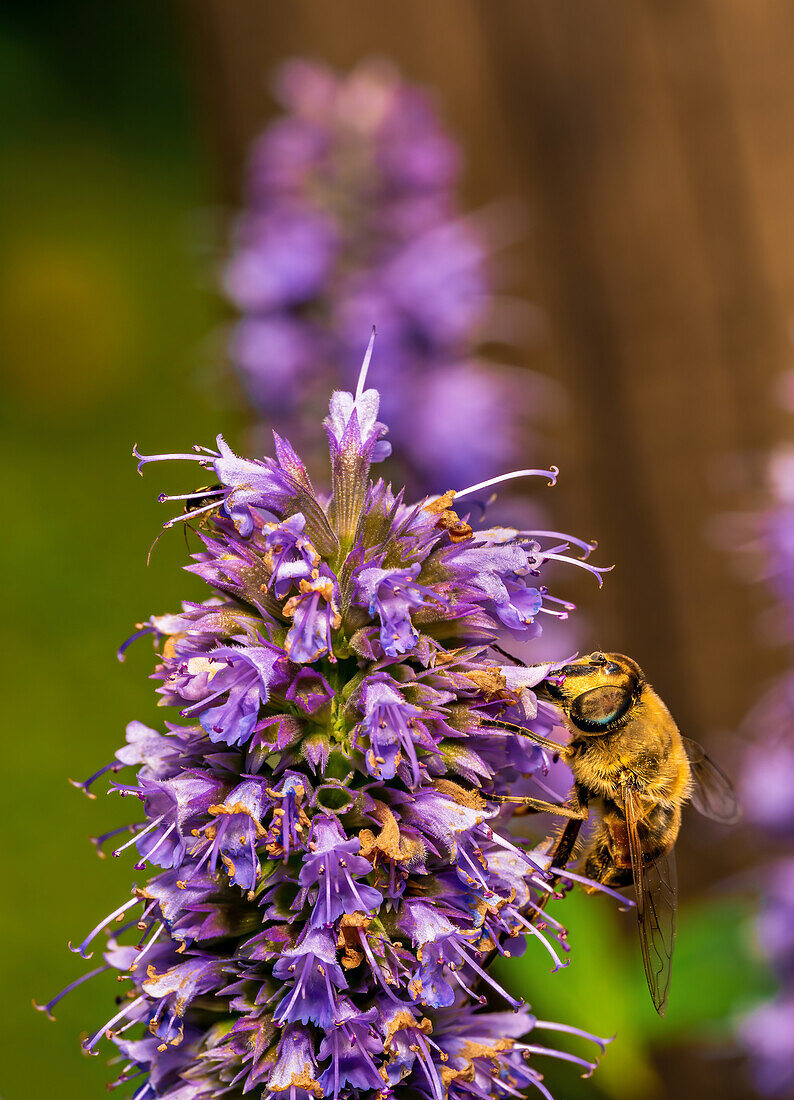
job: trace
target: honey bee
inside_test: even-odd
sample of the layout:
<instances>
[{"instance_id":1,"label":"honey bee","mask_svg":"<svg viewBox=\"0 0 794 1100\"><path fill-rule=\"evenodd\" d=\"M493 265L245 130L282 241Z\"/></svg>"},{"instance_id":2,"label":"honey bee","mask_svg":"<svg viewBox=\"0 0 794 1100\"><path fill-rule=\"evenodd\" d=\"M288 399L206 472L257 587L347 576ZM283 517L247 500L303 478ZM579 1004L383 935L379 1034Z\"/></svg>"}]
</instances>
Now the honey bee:
<instances>
[{"instance_id":1,"label":"honey bee","mask_svg":"<svg viewBox=\"0 0 794 1100\"><path fill-rule=\"evenodd\" d=\"M688 801L705 816L726 824L738 820L738 803L729 780L698 744L682 736L672 716L635 661L621 654L596 652L565 665L559 673L535 689L539 696L559 706L572 739L564 746L546 741L569 764L575 781L565 805L526 799L528 808L569 818L553 849L551 868L563 868L572 857L581 827L588 818L592 801L600 804L599 820L583 851L584 874L593 881L615 888L634 884L643 962L651 997L659 1016L665 1013L670 986L677 899L674 847L680 829L682 808Z\"/></svg>"}]
</instances>

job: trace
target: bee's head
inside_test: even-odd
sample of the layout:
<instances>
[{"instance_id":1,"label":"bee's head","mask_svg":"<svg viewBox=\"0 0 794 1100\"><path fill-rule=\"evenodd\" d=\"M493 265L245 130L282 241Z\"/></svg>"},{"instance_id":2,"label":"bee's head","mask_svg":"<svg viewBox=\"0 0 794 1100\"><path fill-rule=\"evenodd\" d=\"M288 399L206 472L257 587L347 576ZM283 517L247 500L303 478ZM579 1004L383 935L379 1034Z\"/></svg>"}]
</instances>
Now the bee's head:
<instances>
[{"instance_id":1,"label":"bee's head","mask_svg":"<svg viewBox=\"0 0 794 1100\"><path fill-rule=\"evenodd\" d=\"M567 716L575 730L586 735L599 735L617 728L627 719L632 705L636 702L645 679L641 669L632 659L620 654L597 651L570 663L536 689L540 696L557 704Z\"/></svg>"}]
</instances>

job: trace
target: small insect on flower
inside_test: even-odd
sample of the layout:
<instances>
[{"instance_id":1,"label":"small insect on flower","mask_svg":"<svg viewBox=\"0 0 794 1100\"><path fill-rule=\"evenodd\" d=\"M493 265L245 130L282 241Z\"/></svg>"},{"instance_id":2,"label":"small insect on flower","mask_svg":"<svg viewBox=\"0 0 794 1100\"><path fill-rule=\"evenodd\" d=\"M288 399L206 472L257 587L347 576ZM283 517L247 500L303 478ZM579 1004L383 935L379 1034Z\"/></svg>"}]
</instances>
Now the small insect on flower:
<instances>
[{"instance_id":1,"label":"small insect on flower","mask_svg":"<svg viewBox=\"0 0 794 1100\"><path fill-rule=\"evenodd\" d=\"M729 780L698 744L682 736L672 716L635 661L620 654L595 652L560 668L535 689L538 697L554 701L562 710L572 741L558 750L571 769L575 784L564 806L532 799L531 808L569 818L552 854L551 868L564 867L573 853L582 824L588 819L592 801L600 802L600 819L587 844L583 857L584 873L591 881L618 888L634 883L643 963L653 1003L660 1015L665 1013L670 985L677 899L674 847L680 829L682 808L688 801L705 816L726 824L738 820L738 804Z\"/></svg>"},{"instance_id":2,"label":"small insect on flower","mask_svg":"<svg viewBox=\"0 0 794 1100\"><path fill-rule=\"evenodd\" d=\"M365 388L371 341L356 393L334 393L325 425L331 457L331 494L317 495L299 456L277 435L273 459L238 458L224 440L188 455L138 456L141 465L174 457L212 470L218 487L166 498L189 503L180 516L201 542L188 569L210 587L209 597L137 626L155 641L157 692L172 716L161 733L133 721L114 760L82 786L129 766L138 773L110 791L141 803L143 818L96 839L97 848L124 832L115 857L133 848L141 876L128 897L74 949L88 960L98 937L113 928L96 973L113 968L130 990L84 1046L93 1054L104 1037L115 1043L124 1065L117 1083L135 1081L135 1100L257 1097L458 1100L507 1099L529 1086L548 1099L537 1059L560 1058L591 1072L596 1061L542 1044L537 1035L560 1030L604 1047L604 1041L566 1024L538 1020L487 969L493 951L510 958L530 947L540 965L567 966L565 928L542 909L557 877L580 880L510 826L519 796L539 801L551 758L567 751L550 738L560 711L534 691L557 666L525 667L504 656L502 640L536 638L544 615L565 616L573 605L550 596L542 580L547 562L577 564L600 578L601 570L584 561L592 545L551 532L477 527L457 503L492 486L492 480L409 504L369 472L388 453L376 390ZM553 468L505 475L538 476L554 482Z\"/></svg>"}]
</instances>

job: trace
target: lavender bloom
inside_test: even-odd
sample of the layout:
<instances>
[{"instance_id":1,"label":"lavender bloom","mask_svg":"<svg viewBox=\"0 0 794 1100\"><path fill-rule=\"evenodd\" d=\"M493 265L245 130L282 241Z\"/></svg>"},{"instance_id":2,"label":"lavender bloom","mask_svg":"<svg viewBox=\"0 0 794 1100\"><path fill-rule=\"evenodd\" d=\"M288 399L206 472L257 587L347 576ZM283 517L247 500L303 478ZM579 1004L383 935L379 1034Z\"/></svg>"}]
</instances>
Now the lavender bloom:
<instances>
[{"instance_id":1,"label":"lavender bloom","mask_svg":"<svg viewBox=\"0 0 794 1100\"><path fill-rule=\"evenodd\" d=\"M345 76L308 61L292 61L279 70L274 93L285 112L255 141L248 166L246 212L237 220L231 257L223 273L224 292L242 316L233 329L230 352L259 420L282 425L315 471L323 466L317 437L306 430L320 416L329 388L347 388L361 354L361 336L377 321L382 352L393 369L383 388L383 410L396 445L401 478L413 492L439 490L499 471L516 452L516 385L506 368L481 362L478 344L513 341L513 332L499 322L489 282L489 229L460 215L455 192L459 173L459 151L442 129L430 98L383 63L367 61ZM365 411L360 425L347 425L345 408L335 396L327 423L334 464L347 426L350 448L357 432L371 443L376 461L389 446L370 433L375 418ZM466 447L458 446L461 422L467 425ZM419 386L428 398L418 404L414 397ZM529 375L522 371L521 385L525 393Z\"/></svg>"},{"instance_id":2,"label":"lavender bloom","mask_svg":"<svg viewBox=\"0 0 794 1100\"><path fill-rule=\"evenodd\" d=\"M764 891L756 924L756 938L779 983L779 991L738 1023L738 1040L750 1056L752 1073L758 1090L771 1097L787 1097L794 1093L794 883L794 859L788 856L771 863L765 870ZM744 812L751 824L766 833L765 845L770 848L791 842L794 837L794 807L790 781L794 759L794 668L790 669L760 698L744 721L744 731L749 745L741 771L741 794ZM770 509L753 518L756 540L765 554L767 579L778 602L782 638L790 645L794 639L794 451L782 450L772 456L770 467L772 502Z\"/></svg>"},{"instance_id":3,"label":"lavender bloom","mask_svg":"<svg viewBox=\"0 0 794 1100\"><path fill-rule=\"evenodd\" d=\"M102 930L115 929L93 974L112 969L129 984L117 1010L83 1045L93 1054L103 1037L116 1044L123 1066L117 1083L134 1082L135 1100L208 1100L217 1096L297 1099L415 1097L431 1100L513 1097L521 1087L549 1096L536 1063L539 1055L566 1058L591 1071L594 1063L534 1041L542 1030L565 1030L603 1044L575 1028L538 1021L488 973L492 954L520 954L529 935L540 965L565 966L565 930L539 907L550 888L547 850L511 831L511 793L531 793L550 761L529 734L550 732L558 713L532 691L556 666L510 664L497 647L507 604L523 609L516 628L532 634L550 599L539 579L547 560L562 557L559 538L498 528L475 531L451 507L479 486L410 504L367 476L382 438L375 402L361 380L357 395L334 395L329 430L334 489L332 498L316 496L293 449L277 436L276 459L240 460L223 444L182 457L214 467L222 486L211 509L195 508L202 543L189 569L208 582L210 597L138 628L155 639L160 700L176 712L162 733L131 722L125 745L104 772L137 767L137 778L112 789L141 801L145 815L114 855L134 846L147 873L75 951L88 959ZM347 447L353 459L333 465Z\"/></svg>"}]
</instances>

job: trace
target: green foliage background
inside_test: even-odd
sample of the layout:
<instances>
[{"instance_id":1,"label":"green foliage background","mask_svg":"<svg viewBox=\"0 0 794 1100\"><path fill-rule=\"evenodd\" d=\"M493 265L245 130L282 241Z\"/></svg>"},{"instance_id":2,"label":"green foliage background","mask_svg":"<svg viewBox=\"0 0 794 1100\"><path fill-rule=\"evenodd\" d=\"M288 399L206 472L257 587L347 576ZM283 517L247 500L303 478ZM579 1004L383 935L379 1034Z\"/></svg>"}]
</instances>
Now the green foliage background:
<instances>
[{"instance_id":1,"label":"green foliage background","mask_svg":"<svg viewBox=\"0 0 794 1100\"><path fill-rule=\"evenodd\" d=\"M4 349L1 446L6 474L2 554L4 662L4 791L5 885L0 928L4 1025L0 1030L0 1095L6 1100L100 1096L106 1076L102 1060L81 1058L77 1036L108 1019L118 988L112 980L89 983L62 1003L55 1026L31 1010L31 996L43 1002L88 966L65 949L128 895L132 860L98 862L88 839L124 820L131 807L102 796L93 803L67 785L66 777L84 778L110 759L130 718L154 719L149 653L143 643L119 666L113 654L136 620L198 594L196 584L178 570L187 552L178 531L163 539L146 566L146 552L164 516L155 498L163 479L139 480L129 452L135 440L147 451L182 450L223 430L234 442L235 426L229 407L211 407L213 339L219 320L202 282L212 272L199 252L202 212L212 197L198 146L171 7L149 0L59 5L30 1L7 10L0 25L0 118L7 148L0 189L3 235L0 310ZM547 980L534 943L504 974L545 1018L575 1021L603 1035L619 1032L593 1082L581 1086L572 1067L550 1067L549 1078L567 1100L580 1095L649 1096L658 1082L648 1054L653 1043L696 1039L707 1030L719 1042L727 1015L758 995L769 981L752 957L744 906L726 901L691 910L681 921L673 1005L663 1026L653 1014L645 992L630 914L619 924L603 902L574 896L564 903L575 964Z\"/></svg>"}]
</instances>

